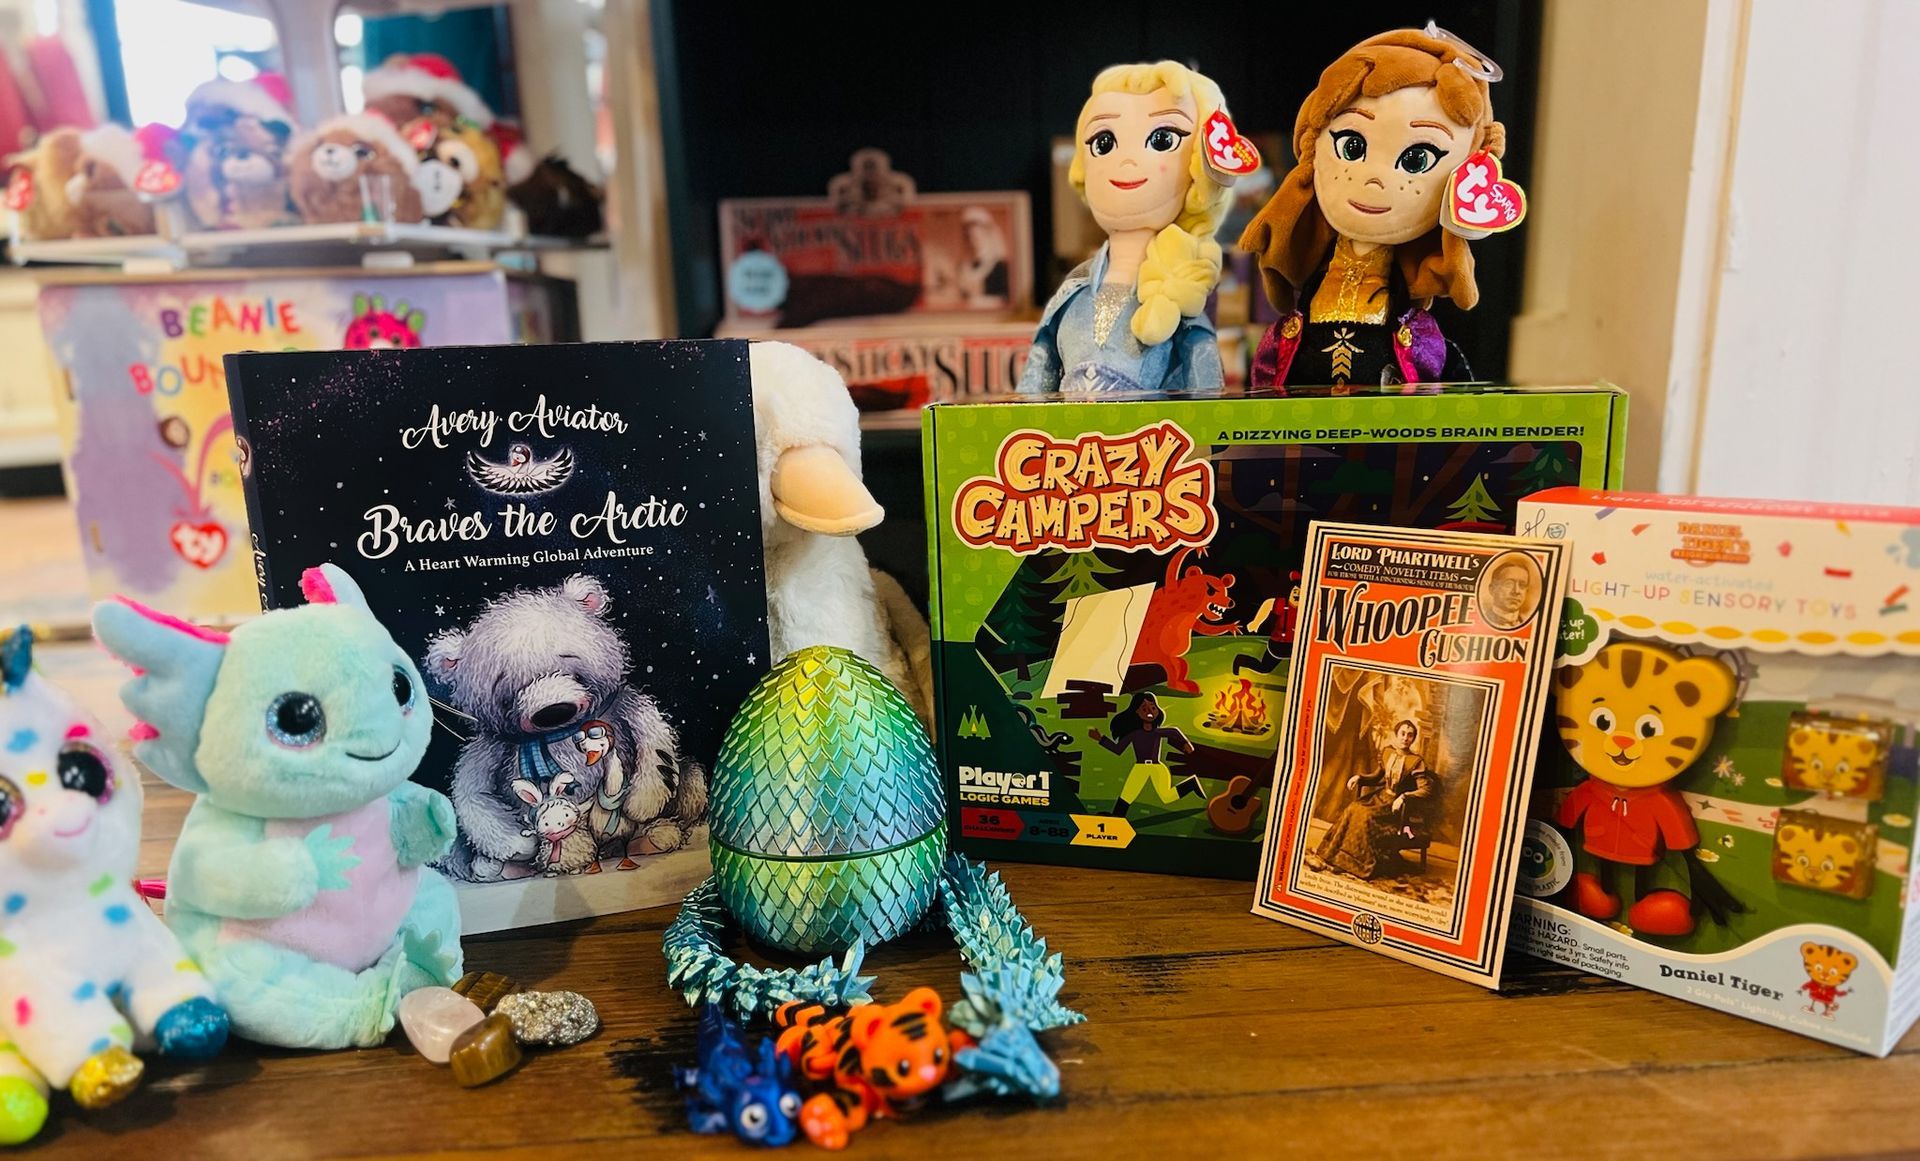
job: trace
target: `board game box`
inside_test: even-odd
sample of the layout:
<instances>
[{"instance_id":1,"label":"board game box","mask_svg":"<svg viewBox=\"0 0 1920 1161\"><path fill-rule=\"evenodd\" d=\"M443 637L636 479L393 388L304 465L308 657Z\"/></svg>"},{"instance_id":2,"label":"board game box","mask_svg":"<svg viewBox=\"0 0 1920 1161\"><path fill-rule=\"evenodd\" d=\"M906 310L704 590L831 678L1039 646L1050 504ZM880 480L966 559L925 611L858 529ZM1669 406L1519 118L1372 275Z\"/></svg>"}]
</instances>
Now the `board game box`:
<instances>
[{"instance_id":1,"label":"board game box","mask_svg":"<svg viewBox=\"0 0 1920 1161\"><path fill-rule=\"evenodd\" d=\"M1566 543L1498 535L1316 522L1310 527L1297 639L1253 912L1454 977L1497 989L1501 975L1521 838L1566 581Z\"/></svg>"},{"instance_id":2,"label":"board game box","mask_svg":"<svg viewBox=\"0 0 1920 1161\"><path fill-rule=\"evenodd\" d=\"M1626 395L1611 387L1505 389L1476 386L1414 393L1088 401L1035 398L937 404L922 412L939 755L947 781L951 831L959 848L975 856L1252 879L1270 795L1308 525L1313 519L1492 532L1511 531L1516 501L1546 485L1618 481L1625 437ZM1157 777L1129 788L1134 761L1108 744L1123 732L1145 693L1193 746L1166 754L1171 798Z\"/></svg>"},{"instance_id":3,"label":"board game box","mask_svg":"<svg viewBox=\"0 0 1920 1161\"><path fill-rule=\"evenodd\" d=\"M1601 493L1565 488L1530 497L1520 505L1522 530L1571 545L1573 558L1551 709L1534 790L1513 938L1517 947L1571 966L1872 1054L1886 1054L1920 1013L1920 946L1913 945L1915 815L1920 786L1920 510Z\"/></svg>"},{"instance_id":4,"label":"board game box","mask_svg":"<svg viewBox=\"0 0 1920 1161\"><path fill-rule=\"evenodd\" d=\"M705 781L732 713L765 670L768 644L747 343L738 340L235 354L226 367L261 601L269 609L301 604L301 571L329 561L347 570L425 679L438 729L414 779L449 794L460 826L453 852L438 865L458 886L467 931L481 931L674 902L706 875ZM583 847L572 836L585 828L595 839Z\"/></svg>"}]
</instances>

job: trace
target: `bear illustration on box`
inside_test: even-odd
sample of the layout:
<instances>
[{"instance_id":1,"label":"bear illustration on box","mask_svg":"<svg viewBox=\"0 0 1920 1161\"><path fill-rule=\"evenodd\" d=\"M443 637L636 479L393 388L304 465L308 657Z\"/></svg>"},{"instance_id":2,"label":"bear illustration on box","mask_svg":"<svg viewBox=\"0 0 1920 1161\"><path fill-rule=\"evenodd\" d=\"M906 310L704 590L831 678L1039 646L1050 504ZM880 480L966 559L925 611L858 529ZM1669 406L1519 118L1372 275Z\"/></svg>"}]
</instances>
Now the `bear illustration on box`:
<instances>
[{"instance_id":1,"label":"bear illustration on box","mask_svg":"<svg viewBox=\"0 0 1920 1161\"><path fill-rule=\"evenodd\" d=\"M571 872L596 873L607 858L623 869L635 866L634 857L674 850L686 845L707 810L707 774L697 762L681 759L677 735L654 700L628 683L630 660L626 645L607 619L610 600L605 584L592 575L576 574L555 587L508 592L494 598L464 630L444 630L429 639L424 670L452 708L471 719L471 732L456 762L449 791L458 818L460 839L442 869L462 880L483 882L555 871L540 853L548 837L517 783L532 783L540 803L559 795L575 803L577 818L593 830L598 857Z\"/></svg>"}]
</instances>

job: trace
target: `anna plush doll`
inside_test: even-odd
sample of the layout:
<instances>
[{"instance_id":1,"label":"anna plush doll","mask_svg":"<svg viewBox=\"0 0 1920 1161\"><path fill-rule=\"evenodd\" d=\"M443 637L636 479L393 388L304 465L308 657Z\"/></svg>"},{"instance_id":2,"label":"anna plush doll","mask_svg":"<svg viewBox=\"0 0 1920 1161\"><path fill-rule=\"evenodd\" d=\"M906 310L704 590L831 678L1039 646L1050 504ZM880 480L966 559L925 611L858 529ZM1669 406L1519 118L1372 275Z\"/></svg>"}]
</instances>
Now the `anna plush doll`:
<instances>
[{"instance_id":1,"label":"anna plush doll","mask_svg":"<svg viewBox=\"0 0 1920 1161\"><path fill-rule=\"evenodd\" d=\"M1470 310L1479 299L1468 238L1487 232L1446 227L1450 177L1472 154L1502 155L1506 131L1492 115L1488 83L1501 77L1496 65L1462 42L1429 24L1426 30L1390 31L1362 42L1329 65L1299 111L1292 139L1297 162L1240 238L1240 247L1257 255L1269 298L1284 313L1257 346L1250 378L1252 385L1332 384L1338 394L1368 385L1460 380L1472 377L1462 354L1443 334L1427 307L1438 297Z\"/></svg>"},{"instance_id":2,"label":"anna plush doll","mask_svg":"<svg viewBox=\"0 0 1920 1161\"><path fill-rule=\"evenodd\" d=\"M1018 388L1024 392L1159 391L1202 394L1219 392L1225 380L1215 334L1203 308L1221 273L1221 248L1213 238L1230 204L1232 181L1258 166L1258 154L1233 131L1218 85L1175 61L1109 67L1098 75L1077 121L1075 154L1068 173L1108 240L1092 257L1069 274L1046 307Z\"/></svg>"}]
</instances>

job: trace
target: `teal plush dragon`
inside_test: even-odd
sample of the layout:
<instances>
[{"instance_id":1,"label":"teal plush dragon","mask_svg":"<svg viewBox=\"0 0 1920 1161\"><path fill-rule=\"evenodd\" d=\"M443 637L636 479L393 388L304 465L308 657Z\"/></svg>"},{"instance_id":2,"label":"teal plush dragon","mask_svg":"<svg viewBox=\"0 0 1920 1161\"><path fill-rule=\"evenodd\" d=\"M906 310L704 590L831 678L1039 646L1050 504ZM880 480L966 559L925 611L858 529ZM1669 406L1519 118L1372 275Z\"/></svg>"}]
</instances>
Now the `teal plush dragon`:
<instances>
[{"instance_id":1,"label":"teal plush dragon","mask_svg":"<svg viewBox=\"0 0 1920 1161\"><path fill-rule=\"evenodd\" d=\"M400 998L418 987L451 984L461 975L458 908L452 887L427 865L447 852L455 835L454 812L445 796L408 781L427 748L433 719L419 672L371 612L360 590L344 572L329 564L302 575L305 606L272 612L223 635L119 598L95 609L94 630L107 649L136 670L121 698L137 718L135 754L165 780L198 796L182 828L169 873L166 921L211 982L237 1033L258 1042L289 1047L328 1048L377 1045L391 1032Z\"/></svg>"}]
</instances>

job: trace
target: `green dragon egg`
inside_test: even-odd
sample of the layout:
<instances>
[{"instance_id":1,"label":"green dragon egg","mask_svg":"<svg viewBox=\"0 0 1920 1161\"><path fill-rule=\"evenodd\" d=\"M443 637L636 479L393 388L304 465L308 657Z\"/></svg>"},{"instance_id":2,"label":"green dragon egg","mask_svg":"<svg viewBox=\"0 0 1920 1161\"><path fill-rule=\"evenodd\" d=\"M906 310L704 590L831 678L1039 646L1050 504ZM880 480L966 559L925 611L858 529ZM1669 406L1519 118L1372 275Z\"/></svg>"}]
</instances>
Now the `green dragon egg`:
<instances>
[{"instance_id":1,"label":"green dragon egg","mask_svg":"<svg viewBox=\"0 0 1920 1161\"><path fill-rule=\"evenodd\" d=\"M751 938L771 947L808 956L842 951L858 939L870 945L892 939L920 921L935 897L946 852L945 805L941 779L926 733L904 696L871 664L843 648L816 645L793 652L755 686L729 726L714 771L711 788L710 829L715 879L722 902Z\"/></svg>"}]
</instances>

